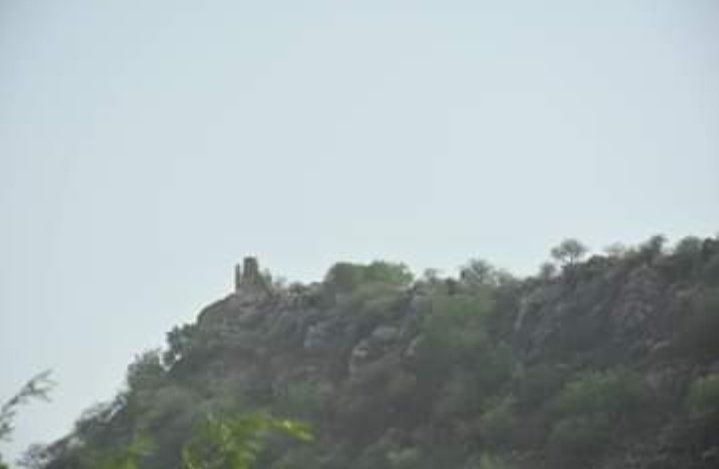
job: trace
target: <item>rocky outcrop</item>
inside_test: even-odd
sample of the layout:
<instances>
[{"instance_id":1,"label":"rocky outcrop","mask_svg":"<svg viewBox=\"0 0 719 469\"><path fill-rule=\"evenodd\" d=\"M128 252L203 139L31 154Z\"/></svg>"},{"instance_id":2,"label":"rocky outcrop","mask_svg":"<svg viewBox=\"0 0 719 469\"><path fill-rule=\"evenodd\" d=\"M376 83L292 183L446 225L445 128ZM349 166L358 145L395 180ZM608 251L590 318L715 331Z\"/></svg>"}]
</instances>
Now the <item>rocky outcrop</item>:
<instances>
[{"instance_id":1,"label":"rocky outcrop","mask_svg":"<svg viewBox=\"0 0 719 469\"><path fill-rule=\"evenodd\" d=\"M392 347L398 343L400 336L398 327L392 326L387 326L383 325L376 328L368 337L361 340L354 346L350 354L348 366L350 376L355 375L364 365L380 358L386 354Z\"/></svg>"},{"instance_id":2,"label":"rocky outcrop","mask_svg":"<svg viewBox=\"0 0 719 469\"><path fill-rule=\"evenodd\" d=\"M238 327L250 327L260 319L260 315L277 309L280 298L273 292L271 287L260 272L258 260L253 257L245 257L242 269L239 265L235 265L235 291L227 297L212 304L201 311L198 317L198 325L204 329L212 328L217 330L230 329Z\"/></svg>"}]
</instances>

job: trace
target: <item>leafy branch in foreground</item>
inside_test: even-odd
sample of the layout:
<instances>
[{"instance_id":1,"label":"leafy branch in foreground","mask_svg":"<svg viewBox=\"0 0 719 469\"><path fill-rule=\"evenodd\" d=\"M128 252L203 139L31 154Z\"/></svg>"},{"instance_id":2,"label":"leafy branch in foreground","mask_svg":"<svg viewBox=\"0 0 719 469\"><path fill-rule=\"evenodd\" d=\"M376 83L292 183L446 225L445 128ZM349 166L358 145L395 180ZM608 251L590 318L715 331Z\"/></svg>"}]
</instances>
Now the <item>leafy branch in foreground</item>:
<instances>
[{"instance_id":1,"label":"leafy branch in foreground","mask_svg":"<svg viewBox=\"0 0 719 469\"><path fill-rule=\"evenodd\" d=\"M16 415L18 407L26 404L35 399L49 401L49 392L53 389L56 384L50 377L50 370L46 370L38 374L27 381L20 391L3 404L0 410L0 440L8 440L14 428L13 421Z\"/></svg>"},{"instance_id":2,"label":"leafy branch in foreground","mask_svg":"<svg viewBox=\"0 0 719 469\"><path fill-rule=\"evenodd\" d=\"M184 469L250 469L265 445L267 436L272 433L281 433L305 442L313 440L308 425L292 420L276 419L259 412L225 417L210 415L197 430L193 439L184 446L182 456Z\"/></svg>"}]
</instances>

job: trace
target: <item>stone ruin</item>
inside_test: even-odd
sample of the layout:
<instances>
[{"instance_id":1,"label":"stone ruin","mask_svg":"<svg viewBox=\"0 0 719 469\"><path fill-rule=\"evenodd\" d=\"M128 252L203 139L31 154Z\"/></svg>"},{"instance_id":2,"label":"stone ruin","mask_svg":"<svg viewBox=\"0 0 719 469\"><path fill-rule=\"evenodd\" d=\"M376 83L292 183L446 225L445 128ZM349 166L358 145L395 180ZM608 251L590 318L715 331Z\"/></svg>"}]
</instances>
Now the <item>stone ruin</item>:
<instances>
[{"instance_id":1,"label":"stone ruin","mask_svg":"<svg viewBox=\"0 0 719 469\"><path fill-rule=\"evenodd\" d=\"M266 280L260 272L259 263L256 257L244 257L242 268L239 264L235 266L235 294L239 295L255 297L259 295L270 295L271 289Z\"/></svg>"}]
</instances>

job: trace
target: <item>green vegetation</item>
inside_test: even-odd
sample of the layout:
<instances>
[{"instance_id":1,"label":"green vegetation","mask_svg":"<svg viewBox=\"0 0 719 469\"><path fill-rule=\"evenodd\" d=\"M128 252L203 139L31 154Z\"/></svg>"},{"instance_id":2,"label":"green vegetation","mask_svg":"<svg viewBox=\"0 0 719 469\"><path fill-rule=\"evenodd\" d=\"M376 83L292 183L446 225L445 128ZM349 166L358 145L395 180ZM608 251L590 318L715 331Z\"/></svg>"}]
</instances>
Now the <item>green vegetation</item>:
<instances>
[{"instance_id":1,"label":"green vegetation","mask_svg":"<svg viewBox=\"0 0 719 469\"><path fill-rule=\"evenodd\" d=\"M719 328L719 286L711 285L697 292L690 298L684 312L685 316L680 326L676 344L679 353L693 360L703 362L711 362L719 353L719 343L716 339L716 332Z\"/></svg>"},{"instance_id":2,"label":"green vegetation","mask_svg":"<svg viewBox=\"0 0 719 469\"><path fill-rule=\"evenodd\" d=\"M329 271L326 276L325 283L330 287L343 292L347 292L355 290L358 286L374 283L383 284L398 287L407 287L413 281L413 276L407 267L403 264L392 263L383 261L376 261L368 265L345 263L344 262L335 264Z\"/></svg>"},{"instance_id":3,"label":"green vegetation","mask_svg":"<svg viewBox=\"0 0 719 469\"><path fill-rule=\"evenodd\" d=\"M510 397L499 399L491 405L481 414L480 421L480 426L484 441L489 445L493 447L506 446L511 442L511 437L513 432L520 423L517 417L515 399Z\"/></svg>"},{"instance_id":4,"label":"green vegetation","mask_svg":"<svg viewBox=\"0 0 719 469\"><path fill-rule=\"evenodd\" d=\"M567 384L558 397L556 404L558 413L563 416L577 416L597 414L601 414L616 421L625 420L640 413L647 405L649 398L649 394L638 374L624 369L617 369L604 372L589 372L582 374Z\"/></svg>"},{"instance_id":5,"label":"green vegetation","mask_svg":"<svg viewBox=\"0 0 719 469\"><path fill-rule=\"evenodd\" d=\"M147 436L137 435L132 440L127 447L115 450L108 454L100 457L97 463L97 469L138 469L140 466L140 462L143 457L150 453L152 449L152 442Z\"/></svg>"},{"instance_id":6,"label":"green vegetation","mask_svg":"<svg viewBox=\"0 0 719 469\"><path fill-rule=\"evenodd\" d=\"M522 410L527 410L541 406L543 402L548 402L551 397L558 393L563 384L563 376L565 373L556 366L545 363L541 363L536 365L527 367L520 365L515 368L512 383L513 394L517 400L517 404Z\"/></svg>"},{"instance_id":7,"label":"green vegetation","mask_svg":"<svg viewBox=\"0 0 719 469\"><path fill-rule=\"evenodd\" d=\"M27 381L18 392L0 406L0 441L6 441L10 439L14 429L14 420L20 407L26 405L35 400L39 400L48 401L50 392L54 387L56 383L50 378L51 371L47 370L36 375ZM7 464L3 461L2 455L0 455L0 469L8 468Z\"/></svg>"},{"instance_id":8,"label":"green vegetation","mask_svg":"<svg viewBox=\"0 0 719 469\"><path fill-rule=\"evenodd\" d=\"M27 457L45 469L162 469L257 468L280 469L433 469L439 467L468 469L617 468L629 460L637 467L686 467L708 469L717 466L719 391L717 333L719 329L719 239L685 238L669 249L663 236L656 236L636 247L614 247L585 261L587 247L570 238L551 250L552 263L545 263L537 275L519 279L479 258L468 260L455 278L431 269L416 280L404 264L377 261L367 264L340 262L330 268L323 281L307 285L273 281L270 296L262 299L232 295L203 309L196 322L171 329L165 349L140 353L128 368L125 387L112 401L94 406L80 416L71 435L43 448L35 448Z\"/></svg>"},{"instance_id":9,"label":"green vegetation","mask_svg":"<svg viewBox=\"0 0 719 469\"><path fill-rule=\"evenodd\" d=\"M615 435L626 433L635 421L647 408L650 396L639 374L621 368L602 372L588 372L580 375L565 385L555 400L555 411L558 418L552 426L548 441L548 451L555 464L560 467L575 467L587 464L604 452L611 442Z\"/></svg>"},{"instance_id":10,"label":"green vegetation","mask_svg":"<svg viewBox=\"0 0 719 469\"><path fill-rule=\"evenodd\" d=\"M609 419L604 415L590 414L564 418L557 422L553 427L548 440L547 449L552 462L557 467L584 467L603 453L610 442L613 432L613 427Z\"/></svg>"},{"instance_id":11,"label":"green vegetation","mask_svg":"<svg viewBox=\"0 0 719 469\"><path fill-rule=\"evenodd\" d=\"M561 264L565 266L571 266L577 263L587 252L588 248L579 241L575 239L566 239L557 246L551 249L551 256Z\"/></svg>"},{"instance_id":12,"label":"green vegetation","mask_svg":"<svg viewBox=\"0 0 719 469\"><path fill-rule=\"evenodd\" d=\"M316 419L321 418L326 406L326 400L328 391L322 388L320 384L310 380L303 380L290 383L283 392L278 392L274 407L281 413L294 418L305 419Z\"/></svg>"},{"instance_id":13,"label":"green vegetation","mask_svg":"<svg viewBox=\"0 0 719 469\"><path fill-rule=\"evenodd\" d=\"M480 457L479 462L477 469L511 469L512 467L506 460L499 456L489 454L485 454Z\"/></svg>"},{"instance_id":14,"label":"green vegetation","mask_svg":"<svg viewBox=\"0 0 719 469\"><path fill-rule=\"evenodd\" d=\"M707 417L715 417L719 416L719 373L712 373L699 378L692 383L690 389L686 402L687 408L695 415Z\"/></svg>"},{"instance_id":15,"label":"green vegetation","mask_svg":"<svg viewBox=\"0 0 719 469\"><path fill-rule=\"evenodd\" d=\"M0 407L0 440L8 440L14 429L13 423L19 407L27 404L34 400L41 400L48 401L50 392L55 385L54 381L50 378L50 371L45 371L33 377L24 384L20 390Z\"/></svg>"},{"instance_id":16,"label":"green vegetation","mask_svg":"<svg viewBox=\"0 0 719 469\"><path fill-rule=\"evenodd\" d=\"M233 416L208 416L204 422L200 425L192 439L183 446L182 457L184 469L249 469L256 461L265 443L268 431L281 432L304 441L311 441L312 437L307 426L296 421L273 419L262 413L252 413Z\"/></svg>"}]
</instances>

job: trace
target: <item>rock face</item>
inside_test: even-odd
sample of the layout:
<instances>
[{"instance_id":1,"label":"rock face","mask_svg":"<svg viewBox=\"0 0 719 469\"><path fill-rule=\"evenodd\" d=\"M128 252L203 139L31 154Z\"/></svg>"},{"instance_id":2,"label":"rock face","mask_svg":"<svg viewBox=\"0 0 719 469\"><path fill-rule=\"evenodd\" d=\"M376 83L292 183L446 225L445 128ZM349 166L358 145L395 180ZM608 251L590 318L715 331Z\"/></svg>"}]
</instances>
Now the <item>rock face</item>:
<instances>
[{"instance_id":1,"label":"rock face","mask_svg":"<svg viewBox=\"0 0 719 469\"><path fill-rule=\"evenodd\" d=\"M330 323L322 322L315 324L308 327L303 340L303 348L305 351L312 352L330 351L332 348L332 344L333 332Z\"/></svg>"},{"instance_id":2,"label":"rock face","mask_svg":"<svg viewBox=\"0 0 719 469\"><path fill-rule=\"evenodd\" d=\"M364 365L383 357L397 341L399 338L399 331L397 327L383 325L378 327L367 337L359 341L351 351L348 366L350 376L356 375L357 373Z\"/></svg>"},{"instance_id":3,"label":"rock face","mask_svg":"<svg viewBox=\"0 0 719 469\"><path fill-rule=\"evenodd\" d=\"M624 264L608 264L599 269L588 263L578 267L576 275L585 275L579 279L557 281L523 295L514 326L514 335L527 357L537 357L549 351L557 352L560 347L596 352L600 349L629 350L635 353L644 353L668 339L672 314L678 314L673 307L677 300L671 286L657 269L644 264L628 270Z\"/></svg>"}]
</instances>

